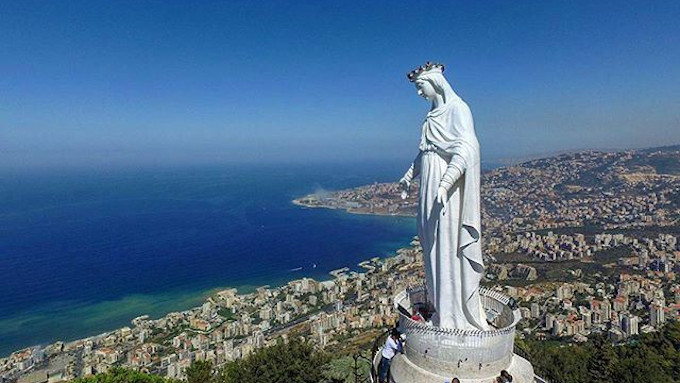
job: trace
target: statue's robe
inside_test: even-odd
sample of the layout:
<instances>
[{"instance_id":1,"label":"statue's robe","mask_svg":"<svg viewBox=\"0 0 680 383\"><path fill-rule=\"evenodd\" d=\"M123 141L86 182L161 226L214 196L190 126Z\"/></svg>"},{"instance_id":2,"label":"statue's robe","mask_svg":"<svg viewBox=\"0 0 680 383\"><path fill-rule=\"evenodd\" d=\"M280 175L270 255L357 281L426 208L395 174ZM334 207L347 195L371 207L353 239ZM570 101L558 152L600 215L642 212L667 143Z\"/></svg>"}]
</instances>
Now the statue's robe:
<instances>
[{"instance_id":1,"label":"statue's robe","mask_svg":"<svg viewBox=\"0 0 680 383\"><path fill-rule=\"evenodd\" d=\"M420 190L418 220L418 233L424 252L428 298L436 310L432 323L443 328L487 330L488 327L478 291L484 268L481 245L480 192L480 153L471 112L466 103L453 93L448 95L444 104L428 113L423 126L419 153L414 165L420 175ZM449 188L448 199L444 205L437 203L436 197L443 175L453 166L463 175Z\"/></svg>"}]
</instances>

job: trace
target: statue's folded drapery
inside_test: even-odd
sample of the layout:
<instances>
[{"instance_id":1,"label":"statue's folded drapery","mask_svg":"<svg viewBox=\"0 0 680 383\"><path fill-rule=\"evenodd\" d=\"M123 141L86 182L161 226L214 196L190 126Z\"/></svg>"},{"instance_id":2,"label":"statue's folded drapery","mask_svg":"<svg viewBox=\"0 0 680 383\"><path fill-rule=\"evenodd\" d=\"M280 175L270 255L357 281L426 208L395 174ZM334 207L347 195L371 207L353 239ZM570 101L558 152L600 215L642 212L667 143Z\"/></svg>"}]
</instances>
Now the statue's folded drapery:
<instances>
[{"instance_id":1,"label":"statue's folded drapery","mask_svg":"<svg viewBox=\"0 0 680 383\"><path fill-rule=\"evenodd\" d=\"M437 310L432 322L440 327L459 329L488 329L478 290L484 268L481 250L480 193L480 165L479 146L474 130L472 115L466 103L456 95L440 73L428 79L436 84L438 89L444 89L444 104L429 112L423 125L420 146L420 152L413 165L413 176L420 175L420 190L418 220L418 232L424 252L428 298ZM448 199L443 205L437 202L437 190L443 186L448 190Z\"/></svg>"}]
</instances>

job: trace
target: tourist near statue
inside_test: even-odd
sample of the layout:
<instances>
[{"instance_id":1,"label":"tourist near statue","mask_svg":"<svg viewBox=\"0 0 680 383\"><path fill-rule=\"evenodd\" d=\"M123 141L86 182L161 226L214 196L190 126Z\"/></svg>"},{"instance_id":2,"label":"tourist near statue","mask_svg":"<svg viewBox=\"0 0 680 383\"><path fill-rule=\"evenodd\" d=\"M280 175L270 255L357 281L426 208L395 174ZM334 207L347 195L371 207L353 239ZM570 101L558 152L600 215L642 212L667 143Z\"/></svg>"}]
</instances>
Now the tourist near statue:
<instances>
[{"instance_id":1,"label":"tourist near statue","mask_svg":"<svg viewBox=\"0 0 680 383\"><path fill-rule=\"evenodd\" d=\"M443 328L469 330L489 330L479 294L479 286L484 270L481 247L480 202L480 150L474 127L472 115L468 106L454 91L443 75L444 65L427 63L408 74L408 79L415 84L418 94L432 103L423 123L418 154L409 169L399 182L406 193L412 181L419 177L420 188L418 218L418 235L424 252L427 298L435 311L431 317L432 324Z\"/></svg>"}]
</instances>

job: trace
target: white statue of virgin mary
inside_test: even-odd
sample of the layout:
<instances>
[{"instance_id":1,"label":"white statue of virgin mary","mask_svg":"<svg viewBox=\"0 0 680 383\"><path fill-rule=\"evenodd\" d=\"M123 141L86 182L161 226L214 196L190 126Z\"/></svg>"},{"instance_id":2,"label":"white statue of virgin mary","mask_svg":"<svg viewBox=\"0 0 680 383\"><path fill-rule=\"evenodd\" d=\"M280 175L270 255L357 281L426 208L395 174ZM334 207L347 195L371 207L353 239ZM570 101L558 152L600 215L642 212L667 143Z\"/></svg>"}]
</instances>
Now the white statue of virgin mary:
<instances>
[{"instance_id":1,"label":"white statue of virgin mary","mask_svg":"<svg viewBox=\"0 0 680 383\"><path fill-rule=\"evenodd\" d=\"M484 269L481 248L480 199L480 150L474 127L472 115L468 106L454 91L443 75L444 65L427 63L408 74L409 81L414 82L419 94L433 104L423 123L418 155L400 182L406 190L415 177L420 177L420 188L418 218L418 233L424 253L427 294L429 301L435 309L432 319L433 324L442 328L487 330L488 326L478 291Z\"/></svg>"}]
</instances>

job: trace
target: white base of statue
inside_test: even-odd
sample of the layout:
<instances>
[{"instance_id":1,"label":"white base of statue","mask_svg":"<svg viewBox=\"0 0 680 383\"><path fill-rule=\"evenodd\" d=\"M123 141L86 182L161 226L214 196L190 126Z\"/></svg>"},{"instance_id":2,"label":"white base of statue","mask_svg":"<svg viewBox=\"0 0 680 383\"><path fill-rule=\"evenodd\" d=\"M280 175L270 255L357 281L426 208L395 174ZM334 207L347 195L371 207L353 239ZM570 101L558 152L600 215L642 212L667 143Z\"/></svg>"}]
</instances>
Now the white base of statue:
<instances>
[{"instance_id":1,"label":"white base of statue","mask_svg":"<svg viewBox=\"0 0 680 383\"><path fill-rule=\"evenodd\" d=\"M397 383L436 383L451 382L454 376L450 375L442 375L433 373L418 366L411 362L406 355L397 355L392 362L390 370L390 382ZM510 364L504 369L513 376L513 383L532 383L536 382L533 368L530 362L519 356L513 354ZM499 370L495 369L483 368L482 370L476 371L459 371L458 377L462 383L491 383L499 374ZM475 376L467 378L462 376Z\"/></svg>"},{"instance_id":2,"label":"white base of statue","mask_svg":"<svg viewBox=\"0 0 680 383\"><path fill-rule=\"evenodd\" d=\"M404 354L395 356L391 364L389 376L391 383L438 383L451 382L455 376L463 383L492 382L504 369L513 376L513 383L532 383L537 381L531 363L513 352L514 348L515 327L521 317L519 310L510 306L510 298L496 291L480 287L479 294L491 329L486 331L472 330L447 329L412 320L409 313L416 307L427 305L425 287L415 287L399 292L394 298L394 304L400 315L399 330L406 335ZM381 359L378 351L374 361L377 365Z\"/></svg>"}]
</instances>

